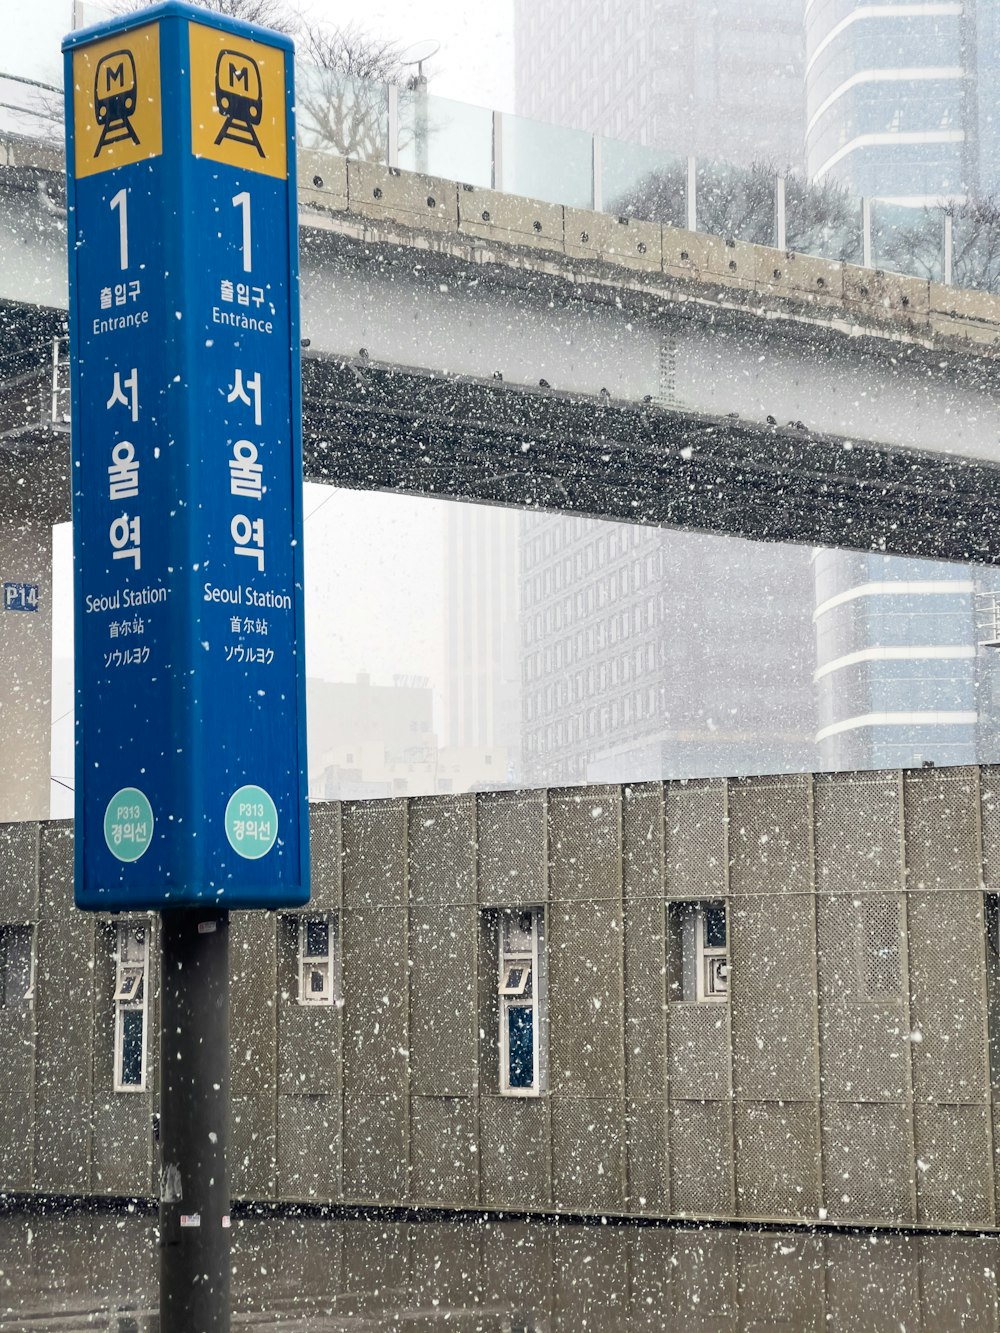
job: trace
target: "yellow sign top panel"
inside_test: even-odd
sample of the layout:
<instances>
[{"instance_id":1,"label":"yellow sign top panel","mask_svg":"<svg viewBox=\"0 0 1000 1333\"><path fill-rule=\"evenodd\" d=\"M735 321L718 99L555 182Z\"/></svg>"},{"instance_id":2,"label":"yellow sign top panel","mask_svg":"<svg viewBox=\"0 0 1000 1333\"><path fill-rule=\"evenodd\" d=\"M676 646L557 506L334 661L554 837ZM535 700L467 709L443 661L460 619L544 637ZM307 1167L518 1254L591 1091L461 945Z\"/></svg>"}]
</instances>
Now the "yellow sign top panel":
<instances>
[{"instance_id":1,"label":"yellow sign top panel","mask_svg":"<svg viewBox=\"0 0 1000 1333\"><path fill-rule=\"evenodd\" d=\"M159 43L159 24L150 24L79 47L72 53L75 142L75 173L78 179L162 154L162 130Z\"/></svg>"},{"instance_id":2,"label":"yellow sign top panel","mask_svg":"<svg viewBox=\"0 0 1000 1333\"><path fill-rule=\"evenodd\" d=\"M189 23L192 145L194 155L282 179L288 178L284 52L280 49L200 24Z\"/></svg>"}]
</instances>

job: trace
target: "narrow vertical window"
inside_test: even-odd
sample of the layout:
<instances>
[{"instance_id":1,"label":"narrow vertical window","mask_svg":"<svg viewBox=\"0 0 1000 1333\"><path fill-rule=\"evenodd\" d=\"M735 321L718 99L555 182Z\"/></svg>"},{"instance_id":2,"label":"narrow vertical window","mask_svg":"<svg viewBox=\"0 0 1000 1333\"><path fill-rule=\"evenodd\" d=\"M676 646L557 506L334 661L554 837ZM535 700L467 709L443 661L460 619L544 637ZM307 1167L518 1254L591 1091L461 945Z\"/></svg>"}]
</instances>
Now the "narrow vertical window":
<instances>
[{"instance_id":1,"label":"narrow vertical window","mask_svg":"<svg viewBox=\"0 0 1000 1333\"><path fill-rule=\"evenodd\" d=\"M303 916L298 918L299 932L299 973L298 1002L302 1005L330 1005L336 1002L339 991L339 970L337 966L337 949L338 935L336 918L329 914L320 916Z\"/></svg>"},{"instance_id":2,"label":"narrow vertical window","mask_svg":"<svg viewBox=\"0 0 1000 1333\"><path fill-rule=\"evenodd\" d=\"M670 902L667 911L668 974L671 1000L686 1002L724 1002L728 996L728 928L726 903L721 901Z\"/></svg>"},{"instance_id":3,"label":"narrow vertical window","mask_svg":"<svg viewBox=\"0 0 1000 1333\"><path fill-rule=\"evenodd\" d=\"M133 921L116 924L115 988L114 996L115 1012L115 1070L114 1091L144 1091L146 1086L147 1021L148 924Z\"/></svg>"},{"instance_id":4,"label":"narrow vertical window","mask_svg":"<svg viewBox=\"0 0 1000 1333\"><path fill-rule=\"evenodd\" d=\"M542 1087L541 1053L544 994L544 930L542 909L534 908L502 913L498 918L500 1091L504 1094L526 1096L537 1095Z\"/></svg>"}]
</instances>

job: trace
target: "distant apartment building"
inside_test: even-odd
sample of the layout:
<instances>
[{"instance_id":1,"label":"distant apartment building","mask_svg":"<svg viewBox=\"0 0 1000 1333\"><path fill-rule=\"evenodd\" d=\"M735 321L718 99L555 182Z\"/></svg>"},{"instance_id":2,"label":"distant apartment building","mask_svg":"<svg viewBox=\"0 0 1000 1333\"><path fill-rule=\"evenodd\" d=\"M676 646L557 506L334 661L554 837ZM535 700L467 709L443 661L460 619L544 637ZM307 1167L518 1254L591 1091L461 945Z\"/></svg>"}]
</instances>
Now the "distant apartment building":
<instances>
[{"instance_id":1,"label":"distant apartment building","mask_svg":"<svg viewBox=\"0 0 1000 1333\"><path fill-rule=\"evenodd\" d=\"M433 727L433 689L425 678L397 676L391 685L374 684L367 673L359 673L354 682L334 682L313 678L306 680L310 741L309 791L311 799L356 799L427 794L437 791L438 742Z\"/></svg>"},{"instance_id":2,"label":"distant apartment building","mask_svg":"<svg viewBox=\"0 0 1000 1333\"><path fill-rule=\"evenodd\" d=\"M809 769L814 755L815 713L812 640L813 578L808 549L550 515L525 515L521 543L521 596L524 775L526 785L626 781Z\"/></svg>"},{"instance_id":3,"label":"distant apartment building","mask_svg":"<svg viewBox=\"0 0 1000 1333\"><path fill-rule=\"evenodd\" d=\"M843 0L805 0L806 61L805 65L807 170L812 179L838 178L862 196L915 205L990 193L1000 184L998 78L1000 74L1000 9L995 0L916 0L903 4L847 3Z\"/></svg>"},{"instance_id":4,"label":"distant apartment building","mask_svg":"<svg viewBox=\"0 0 1000 1333\"><path fill-rule=\"evenodd\" d=\"M515 78L517 111L522 115L585 129L610 137L736 163L772 158L779 166L802 167L804 136L804 42L801 0L717 0L699 5L672 0L551 0L543 6L530 0L515 0Z\"/></svg>"}]
</instances>

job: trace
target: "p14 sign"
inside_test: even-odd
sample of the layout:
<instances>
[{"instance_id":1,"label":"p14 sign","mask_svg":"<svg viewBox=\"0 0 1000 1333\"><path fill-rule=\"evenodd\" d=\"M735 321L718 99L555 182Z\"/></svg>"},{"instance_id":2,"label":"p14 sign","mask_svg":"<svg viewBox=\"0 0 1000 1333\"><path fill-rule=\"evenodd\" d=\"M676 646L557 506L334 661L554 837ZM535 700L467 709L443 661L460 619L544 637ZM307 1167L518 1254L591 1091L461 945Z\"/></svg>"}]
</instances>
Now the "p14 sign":
<instances>
[{"instance_id":1,"label":"p14 sign","mask_svg":"<svg viewBox=\"0 0 1000 1333\"><path fill-rule=\"evenodd\" d=\"M3 607L5 611L26 612L36 612L39 604L39 584L16 582L3 582Z\"/></svg>"},{"instance_id":2,"label":"p14 sign","mask_svg":"<svg viewBox=\"0 0 1000 1333\"><path fill-rule=\"evenodd\" d=\"M275 34L172 1L76 34L66 40L77 702L76 902L89 910L154 909L209 901L226 907L295 906L308 900L308 846L305 771L297 239L291 43Z\"/></svg>"}]
</instances>

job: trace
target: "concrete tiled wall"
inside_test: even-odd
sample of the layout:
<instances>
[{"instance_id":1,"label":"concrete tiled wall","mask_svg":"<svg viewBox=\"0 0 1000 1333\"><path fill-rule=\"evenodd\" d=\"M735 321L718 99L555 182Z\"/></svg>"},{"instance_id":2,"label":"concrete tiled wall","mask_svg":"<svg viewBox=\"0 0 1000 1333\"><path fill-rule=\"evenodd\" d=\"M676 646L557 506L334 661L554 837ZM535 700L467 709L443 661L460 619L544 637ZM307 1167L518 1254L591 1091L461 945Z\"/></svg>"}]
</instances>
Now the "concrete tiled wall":
<instances>
[{"instance_id":1,"label":"concrete tiled wall","mask_svg":"<svg viewBox=\"0 0 1000 1333\"><path fill-rule=\"evenodd\" d=\"M1000 862L1000 770L960 769L678 782L313 806L314 909L339 913L344 1004L308 1009L295 1004L296 914L236 913L232 933L232 1190L247 1198L719 1218L818 1220L989 1228L997 1226L994 1136L1000 1093L991 1083L988 1031L1000 988L995 950L987 942L984 906ZM71 827L46 824L0 828L0 923L35 923L39 961L33 1006L0 1010L0 1190L73 1194L149 1194L156 1178L149 1124L156 1093L112 1093L112 933L107 922L71 908ZM494 1039L496 907L534 904L546 908L548 1090L536 1100L498 1096ZM731 999L722 1005L671 1002L665 936L668 901L725 897L730 911Z\"/></svg>"}]
</instances>

